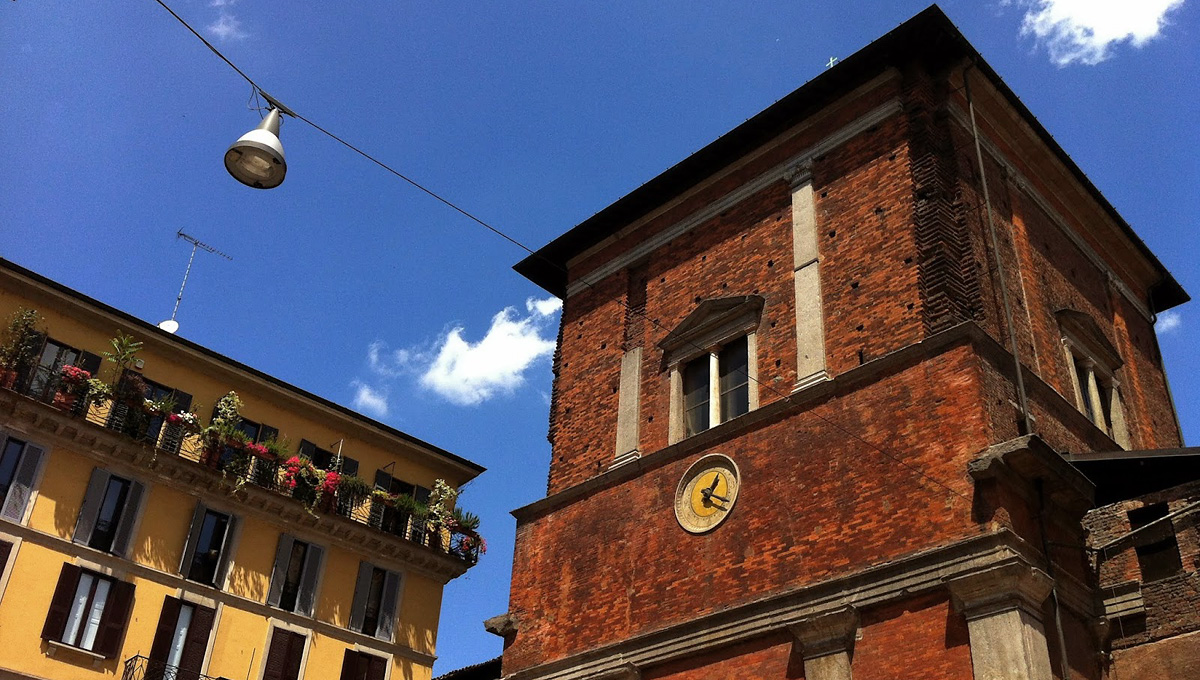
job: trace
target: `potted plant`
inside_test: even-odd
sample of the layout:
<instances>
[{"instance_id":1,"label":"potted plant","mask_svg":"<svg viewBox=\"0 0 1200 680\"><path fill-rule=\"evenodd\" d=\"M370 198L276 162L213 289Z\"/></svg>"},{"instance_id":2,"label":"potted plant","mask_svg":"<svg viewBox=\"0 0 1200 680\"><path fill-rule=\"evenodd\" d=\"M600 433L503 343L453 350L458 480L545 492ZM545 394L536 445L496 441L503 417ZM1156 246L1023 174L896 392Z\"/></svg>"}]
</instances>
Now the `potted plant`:
<instances>
[{"instance_id":1,"label":"potted plant","mask_svg":"<svg viewBox=\"0 0 1200 680\"><path fill-rule=\"evenodd\" d=\"M86 396L88 389L88 382L92 377L90 372L73 365L65 365L60 368L59 385L53 401L53 406L70 412L80 396Z\"/></svg>"},{"instance_id":2,"label":"potted plant","mask_svg":"<svg viewBox=\"0 0 1200 680\"><path fill-rule=\"evenodd\" d=\"M33 366L40 350L44 333L37 328L44 322L37 311L21 307L12 313L3 334L0 338L0 387L11 389L15 387L18 377L28 372Z\"/></svg>"},{"instance_id":3,"label":"potted plant","mask_svg":"<svg viewBox=\"0 0 1200 680\"><path fill-rule=\"evenodd\" d=\"M337 511L344 516L351 517L356 509L367 499L371 497L373 490L373 485L366 480L355 475L348 475L342 474L337 491L338 497Z\"/></svg>"}]
</instances>

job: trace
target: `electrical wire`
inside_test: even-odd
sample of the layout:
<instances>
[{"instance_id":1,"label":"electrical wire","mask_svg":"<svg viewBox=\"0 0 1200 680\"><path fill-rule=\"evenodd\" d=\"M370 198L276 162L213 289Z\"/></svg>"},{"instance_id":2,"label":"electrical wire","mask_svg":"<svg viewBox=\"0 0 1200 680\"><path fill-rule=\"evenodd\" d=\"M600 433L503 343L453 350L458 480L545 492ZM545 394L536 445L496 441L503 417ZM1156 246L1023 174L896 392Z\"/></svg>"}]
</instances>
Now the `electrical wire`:
<instances>
[{"instance_id":1,"label":"electrical wire","mask_svg":"<svg viewBox=\"0 0 1200 680\"><path fill-rule=\"evenodd\" d=\"M503 239L565 274L566 270L560 265L550 260L525 244L358 147L307 118L287 108L286 112L439 202ZM970 497L937 479L880 446L863 438L835 421L820 414L814 409L801 412L801 415L811 415L846 436L857 441L906 469L915 476L925 480L971 503ZM256 94L260 94L272 104L277 104L276 100L162 0L154 0L210 50L253 87ZM644 312L633 308L619 298L611 298L629 312L642 318L659 330L670 332L670 330ZM785 401L793 395L749 375L749 370L745 368L748 381L768 390ZM690 342L694 349L703 352L707 350ZM590 289L595 290L595 285L580 279Z\"/></svg>"}]
</instances>

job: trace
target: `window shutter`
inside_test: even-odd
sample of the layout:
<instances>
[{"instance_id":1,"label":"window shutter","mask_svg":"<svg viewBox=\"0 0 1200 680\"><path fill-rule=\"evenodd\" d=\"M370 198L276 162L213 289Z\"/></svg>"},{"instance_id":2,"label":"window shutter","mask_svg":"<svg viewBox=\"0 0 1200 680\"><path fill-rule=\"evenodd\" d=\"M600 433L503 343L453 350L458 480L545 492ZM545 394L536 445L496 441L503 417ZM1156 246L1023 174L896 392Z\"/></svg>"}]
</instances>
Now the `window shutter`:
<instances>
[{"instance_id":1,"label":"window shutter","mask_svg":"<svg viewBox=\"0 0 1200 680\"><path fill-rule=\"evenodd\" d=\"M288 632L289 643L284 676L285 680L296 680L299 676L303 660L303 656L306 640L305 636L295 633Z\"/></svg>"},{"instance_id":2,"label":"window shutter","mask_svg":"<svg viewBox=\"0 0 1200 680\"><path fill-rule=\"evenodd\" d=\"M397 572L387 571L386 573L380 607L378 628L376 632L376 637L386 641L392 642L395 617L397 608L400 582L400 576Z\"/></svg>"},{"instance_id":3,"label":"window shutter","mask_svg":"<svg viewBox=\"0 0 1200 680\"><path fill-rule=\"evenodd\" d=\"M132 479L131 481L112 546L114 555L126 556L129 545L131 541L134 527L145 491L145 485Z\"/></svg>"},{"instance_id":4,"label":"window shutter","mask_svg":"<svg viewBox=\"0 0 1200 680\"><path fill-rule=\"evenodd\" d=\"M7 496L3 501L3 506L0 510L0 517L19 523L23 520L28 502L31 497L37 473L45 450L31 444L26 444ZM0 437L0 445L3 445L3 437Z\"/></svg>"},{"instance_id":5,"label":"window shutter","mask_svg":"<svg viewBox=\"0 0 1200 680\"><path fill-rule=\"evenodd\" d=\"M375 476L375 488L391 493L391 489L392 475L381 469L376 471Z\"/></svg>"},{"instance_id":6,"label":"window shutter","mask_svg":"<svg viewBox=\"0 0 1200 680\"><path fill-rule=\"evenodd\" d=\"M170 596L164 596L164 602L151 647L149 657L152 662L166 663L183 601Z\"/></svg>"},{"instance_id":7,"label":"window shutter","mask_svg":"<svg viewBox=\"0 0 1200 680\"><path fill-rule=\"evenodd\" d=\"M287 680L284 674L288 655L288 631L281 628L275 628L272 634L269 651L264 666L263 680Z\"/></svg>"},{"instance_id":8,"label":"window shutter","mask_svg":"<svg viewBox=\"0 0 1200 680\"><path fill-rule=\"evenodd\" d=\"M260 426L260 433L258 439L259 443L265 442L278 439L279 429L264 424Z\"/></svg>"},{"instance_id":9,"label":"window shutter","mask_svg":"<svg viewBox=\"0 0 1200 680\"><path fill-rule=\"evenodd\" d=\"M368 667L366 675L367 680L384 680L386 672L387 662L385 658L373 655L364 655L368 660Z\"/></svg>"},{"instance_id":10,"label":"window shutter","mask_svg":"<svg viewBox=\"0 0 1200 680\"><path fill-rule=\"evenodd\" d=\"M215 618L215 609L193 604L193 615L189 625L184 647L179 666L179 680L199 676L207 650L210 635Z\"/></svg>"},{"instance_id":11,"label":"window shutter","mask_svg":"<svg viewBox=\"0 0 1200 680\"><path fill-rule=\"evenodd\" d=\"M299 613L305 616L312 616L315 606L317 585L323 563L323 548L313 544L309 544L303 567L297 604Z\"/></svg>"},{"instance_id":12,"label":"window shutter","mask_svg":"<svg viewBox=\"0 0 1200 680\"><path fill-rule=\"evenodd\" d=\"M91 537L110 477L109 473L99 468L94 468L85 495L74 532L73 541L78 544L87 544Z\"/></svg>"},{"instance_id":13,"label":"window shutter","mask_svg":"<svg viewBox=\"0 0 1200 680\"><path fill-rule=\"evenodd\" d=\"M311 461L315 454L317 447L311 442L307 440L301 440L299 447L299 455L310 460Z\"/></svg>"},{"instance_id":14,"label":"window shutter","mask_svg":"<svg viewBox=\"0 0 1200 680\"><path fill-rule=\"evenodd\" d=\"M113 658L119 656L121 643L132 606L135 587L133 583L121 581L113 581L105 606L97 635L94 651L108 658Z\"/></svg>"},{"instance_id":15,"label":"window shutter","mask_svg":"<svg viewBox=\"0 0 1200 680\"><path fill-rule=\"evenodd\" d=\"M365 561L361 561L355 588L350 619L350 629L358 632L362 631L365 618L367 599L369 595L373 565Z\"/></svg>"},{"instance_id":16,"label":"window shutter","mask_svg":"<svg viewBox=\"0 0 1200 680\"><path fill-rule=\"evenodd\" d=\"M81 351L75 365L84 370L88 371L91 377L96 378L101 366L101 357L86 351Z\"/></svg>"},{"instance_id":17,"label":"window shutter","mask_svg":"<svg viewBox=\"0 0 1200 680\"><path fill-rule=\"evenodd\" d=\"M347 456L342 456L342 463L341 474L346 475L356 476L359 468L359 464L357 460Z\"/></svg>"},{"instance_id":18,"label":"window shutter","mask_svg":"<svg viewBox=\"0 0 1200 680\"><path fill-rule=\"evenodd\" d=\"M63 634L72 603L82 572L80 567L70 564L64 564L51 601L47 617L41 635L41 639L52 640L60 640Z\"/></svg>"},{"instance_id":19,"label":"window shutter","mask_svg":"<svg viewBox=\"0 0 1200 680\"><path fill-rule=\"evenodd\" d=\"M358 670L359 663L361 659L361 654L350 649L346 649L344 653L342 669L340 676L340 680L358 680L362 677Z\"/></svg>"},{"instance_id":20,"label":"window shutter","mask_svg":"<svg viewBox=\"0 0 1200 680\"><path fill-rule=\"evenodd\" d=\"M284 533L280 537L270 579L270 585L267 600L269 606L277 607L279 604L289 564L288 563L294 541L291 535Z\"/></svg>"},{"instance_id":21,"label":"window shutter","mask_svg":"<svg viewBox=\"0 0 1200 680\"><path fill-rule=\"evenodd\" d=\"M231 560L233 538L238 528L238 518L231 514L228 517L228 521L220 550L220 560L213 585L219 589L223 589L227 573Z\"/></svg>"},{"instance_id":22,"label":"window shutter","mask_svg":"<svg viewBox=\"0 0 1200 680\"><path fill-rule=\"evenodd\" d=\"M205 512L205 507L202 503L198 503L194 512L193 517L183 553L181 561L180 570L181 575L187 578L189 572L193 561L202 525Z\"/></svg>"}]
</instances>

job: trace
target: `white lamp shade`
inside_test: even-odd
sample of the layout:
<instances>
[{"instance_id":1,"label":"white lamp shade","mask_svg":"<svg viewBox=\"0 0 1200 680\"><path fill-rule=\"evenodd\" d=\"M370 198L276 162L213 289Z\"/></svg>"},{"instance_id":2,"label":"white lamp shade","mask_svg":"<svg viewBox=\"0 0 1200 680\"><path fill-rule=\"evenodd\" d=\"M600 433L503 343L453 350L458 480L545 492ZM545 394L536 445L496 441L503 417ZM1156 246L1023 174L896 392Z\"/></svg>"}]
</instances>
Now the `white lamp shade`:
<instances>
[{"instance_id":1,"label":"white lamp shade","mask_svg":"<svg viewBox=\"0 0 1200 680\"><path fill-rule=\"evenodd\" d=\"M225 165L230 174L241 183L254 188L267 189L279 186L283 181L286 174L286 163L282 145L278 136L280 115L277 109L273 109L257 128L248 132L236 141L227 151L224 158Z\"/></svg>"}]
</instances>

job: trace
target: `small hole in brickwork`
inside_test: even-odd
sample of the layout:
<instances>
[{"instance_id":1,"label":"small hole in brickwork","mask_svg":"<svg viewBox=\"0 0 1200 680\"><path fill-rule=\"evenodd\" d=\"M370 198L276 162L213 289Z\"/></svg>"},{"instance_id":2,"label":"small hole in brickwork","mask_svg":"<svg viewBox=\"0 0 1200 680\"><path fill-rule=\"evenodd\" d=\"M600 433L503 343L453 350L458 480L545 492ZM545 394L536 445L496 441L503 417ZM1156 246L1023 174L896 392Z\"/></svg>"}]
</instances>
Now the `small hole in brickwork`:
<instances>
[{"instance_id":1,"label":"small hole in brickwork","mask_svg":"<svg viewBox=\"0 0 1200 680\"><path fill-rule=\"evenodd\" d=\"M856 330L861 331L865 330L864 329L864 325L863 324L859 324L856 328Z\"/></svg>"},{"instance_id":2,"label":"small hole in brickwork","mask_svg":"<svg viewBox=\"0 0 1200 680\"><path fill-rule=\"evenodd\" d=\"M660 279L660 283L665 283L665 277L661 277Z\"/></svg>"},{"instance_id":3,"label":"small hole in brickwork","mask_svg":"<svg viewBox=\"0 0 1200 680\"><path fill-rule=\"evenodd\" d=\"M695 296L694 301L694 302L698 303L701 302L701 296Z\"/></svg>"},{"instance_id":4,"label":"small hole in brickwork","mask_svg":"<svg viewBox=\"0 0 1200 680\"><path fill-rule=\"evenodd\" d=\"M883 208L881 207L876 207L873 212L877 215L881 215L885 212Z\"/></svg>"},{"instance_id":5,"label":"small hole in brickwork","mask_svg":"<svg viewBox=\"0 0 1200 680\"><path fill-rule=\"evenodd\" d=\"M888 160L894 160L896 159L896 155L897 154L893 153L891 155L890 153Z\"/></svg>"},{"instance_id":6,"label":"small hole in brickwork","mask_svg":"<svg viewBox=\"0 0 1200 680\"><path fill-rule=\"evenodd\" d=\"M911 264L914 258L910 257L906 257L904 261L905 264ZM1015 374L1015 368L1014 370L1014 376Z\"/></svg>"},{"instance_id":7,"label":"small hole in brickwork","mask_svg":"<svg viewBox=\"0 0 1200 680\"><path fill-rule=\"evenodd\" d=\"M721 287L724 289L728 288L728 284L723 282Z\"/></svg>"},{"instance_id":8,"label":"small hole in brickwork","mask_svg":"<svg viewBox=\"0 0 1200 680\"><path fill-rule=\"evenodd\" d=\"M702 263L704 261L706 261L706 255L702 255L701 259Z\"/></svg>"},{"instance_id":9,"label":"small hole in brickwork","mask_svg":"<svg viewBox=\"0 0 1200 680\"><path fill-rule=\"evenodd\" d=\"M778 368L781 366L781 360L777 359L776 361L775 359L775 367ZM1015 375L1015 371L1014 369L1014 373Z\"/></svg>"},{"instance_id":10,"label":"small hole in brickwork","mask_svg":"<svg viewBox=\"0 0 1200 680\"><path fill-rule=\"evenodd\" d=\"M614 386L612 389L612 393L614 394L618 393L619 389L619 387L618 386Z\"/></svg>"},{"instance_id":11,"label":"small hole in brickwork","mask_svg":"<svg viewBox=\"0 0 1200 680\"><path fill-rule=\"evenodd\" d=\"M564 415L572 413L571 412L571 407L568 407L564 409Z\"/></svg>"},{"instance_id":12,"label":"small hole in brickwork","mask_svg":"<svg viewBox=\"0 0 1200 680\"><path fill-rule=\"evenodd\" d=\"M859 286L859 282L856 281L851 283L851 288L853 289L857 289Z\"/></svg>"},{"instance_id":13,"label":"small hole in brickwork","mask_svg":"<svg viewBox=\"0 0 1200 680\"><path fill-rule=\"evenodd\" d=\"M907 305L907 309L910 310L911 310L914 308L914 304L912 303L908 303ZM1014 373L1015 375L1015 370Z\"/></svg>"},{"instance_id":14,"label":"small hole in brickwork","mask_svg":"<svg viewBox=\"0 0 1200 680\"><path fill-rule=\"evenodd\" d=\"M878 125L872 125L867 131L872 133L878 130Z\"/></svg>"},{"instance_id":15,"label":"small hole in brickwork","mask_svg":"<svg viewBox=\"0 0 1200 680\"><path fill-rule=\"evenodd\" d=\"M865 361L865 355L863 350L858 350L858 353L857 351L859 363L861 365L866 362Z\"/></svg>"},{"instance_id":16,"label":"small hole in brickwork","mask_svg":"<svg viewBox=\"0 0 1200 680\"><path fill-rule=\"evenodd\" d=\"M772 321L770 323L770 327L773 328L775 328L777 323L778 322Z\"/></svg>"},{"instance_id":17,"label":"small hole in brickwork","mask_svg":"<svg viewBox=\"0 0 1200 680\"><path fill-rule=\"evenodd\" d=\"M600 349L606 349L607 344L605 342L601 344Z\"/></svg>"},{"instance_id":18,"label":"small hole in brickwork","mask_svg":"<svg viewBox=\"0 0 1200 680\"><path fill-rule=\"evenodd\" d=\"M827 191L823 191L822 193L821 191L821 197L823 198L827 197L828 193Z\"/></svg>"},{"instance_id":19,"label":"small hole in brickwork","mask_svg":"<svg viewBox=\"0 0 1200 680\"><path fill-rule=\"evenodd\" d=\"M774 266L774 264L773 260L768 260L767 266L770 268Z\"/></svg>"},{"instance_id":20,"label":"small hole in brickwork","mask_svg":"<svg viewBox=\"0 0 1200 680\"><path fill-rule=\"evenodd\" d=\"M828 232L829 237L832 238L836 236L836 230L832 230Z\"/></svg>"},{"instance_id":21,"label":"small hole in brickwork","mask_svg":"<svg viewBox=\"0 0 1200 680\"><path fill-rule=\"evenodd\" d=\"M649 421L647 422L653 422L654 418L653 416L649 416L647 420Z\"/></svg>"}]
</instances>

